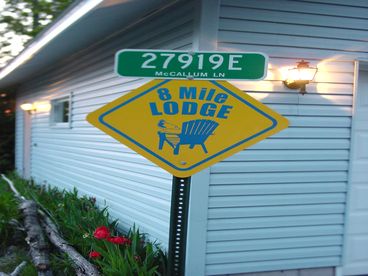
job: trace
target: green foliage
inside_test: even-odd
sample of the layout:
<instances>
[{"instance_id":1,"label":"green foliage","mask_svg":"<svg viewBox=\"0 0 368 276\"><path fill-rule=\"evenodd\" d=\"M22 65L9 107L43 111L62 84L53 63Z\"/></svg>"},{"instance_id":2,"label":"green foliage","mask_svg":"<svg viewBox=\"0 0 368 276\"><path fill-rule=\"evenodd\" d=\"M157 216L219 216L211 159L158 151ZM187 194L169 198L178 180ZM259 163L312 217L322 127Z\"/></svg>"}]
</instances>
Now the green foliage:
<instances>
[{"instance_id":1,"label":"green foliage","mask_svg":"<svg viewBox=\"0 0 368 276\"><path fill-rule=\"evenodd\" d=\"M50 257L50 262L51 268L53 272L53 275L57 276L74 275L75 275L75 271L74 269L71 261L66 254L62 253L52 253Z\"/></svg>"},{"instance_id":2,"label":"green foliage","mask_svg":"<svg viewBox=\"0 0 368 276\"><path fill-rule=\"evenodd\" d=\"M39 33L44 27L45 23L49 23L52 19L59 15L71 2L71 0L46 1L44 0L5 0L6 9L6 13L2 17L1 23L4 23L11 27L11 30L18 34L33 37Z\"/></svg>"},{"instance_id":3,"label":"green foliage","mask_svg":"<svg viewBox=\"0 0 368 276\"><path fill-rule=\"evenodd\" d=\"M13 272L16 267L23 261L27 262L26 266L24 267L20 275L23 276L37 276L37 272L36 268L32 265L30 258L27 254L27 251L20 249L22 248L17 248L17 249L11 257L7 258L7 262L6 260L5 262L3 258L0 262L0 271L2 272L9 273Z\"/></svg>"},{"instance_id":4,"label":"green foliage","mask_svg":"<svg viewBox=\"0 0 368 276\"><path fill-rule=\"evenodd\" d=\"M31 264L29 259L27 264L22 271L20 275L23 276L36 276L38 275L37 270L32 263Z\"/></svg>"},{"instance_id":5,"label":"green foliage","mask_svg":"<svg viewBox=\"0 0 368 276\"><path fill-rule=\"evenodd\" d=\"M87 239L90 244L92 250L100 253L101 257L94 260L101 269L104 275L136 275L143 276L166 275L165 271L166 263L166 257L163 251L154 243L145 243L145 236L139 232L139 230L133 227L126 236L131 242L131 244L114 244L105 239L98 240L91 235L89 235Z\"/></svg>"},{"instance_id":6,"label":"green foliage","mask_svg":"<svg viewBox=\"0 0 368 276\"><path fill-rule=\"evenodd\" d=\"M13 219L19 219L18 205L12 193L8 188L8 187L4 185L0 185L0 248L4 248L7 243L13 232L13 228L10 226L9 222Z\"/></svg>"},{"instance_id":7,"label":"green foliage","mask_svg":"<svg viewBox=\"0 0 368 276\"><path fill-rule=\"evenodd\" d=\"M0 41L1 50L0 54L5 55L11 55L11 50L8 46L10 45L9 40L10 37L16 35L22 38L24 43L36 36L41 31L65 9L74 0L4 0L5 4L5 7L0 16L0 24L5 28L0 34Z\"/></svg>"},{"instance_id":8,"label":"green foliage","mask_svg":"<svg viewBox=\"0 0 368 276\"><path fill-rule=\"evenodd\" d=\"M156 243L147 242L144 234L134 227L126 233L122 233L118 226L118 221L111 221L107 207L100 209L95 205L95 199L84 196L80 197L76 189L72 191L60 191L55 188L43 186L39 186L32 182L28 182L13 175L11 177L19 192L26 197L35 200L51 217L62 233L65 239L83 255L88 258L90 251L98 251L102 256L91 260L92 263L96 264L104 275L136 276L166 275L166 256ZM132 244L114 244L105 239L98 240L93 236L95 229L101 226L105 226L109 228L111 236L124 236L130 240ZM57 267L56 271L62 275L73 275L73 269L71 264L66 255L55 254L52 258L52 266Z\"/></svg>"}]
</instances>

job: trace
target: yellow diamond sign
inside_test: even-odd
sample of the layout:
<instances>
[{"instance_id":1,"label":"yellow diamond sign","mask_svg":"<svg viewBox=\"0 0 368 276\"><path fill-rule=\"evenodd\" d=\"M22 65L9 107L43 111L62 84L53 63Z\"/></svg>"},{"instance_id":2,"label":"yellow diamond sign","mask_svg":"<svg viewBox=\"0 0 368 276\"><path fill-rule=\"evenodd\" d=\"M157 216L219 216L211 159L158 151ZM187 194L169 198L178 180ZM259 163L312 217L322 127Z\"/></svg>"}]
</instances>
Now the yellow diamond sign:
<instances>
[{"instance_id":1,"label":"yellow diamond sign","mask_svg":"<svg viewBox=\"0 0 368 276\"><path fill-rule=\"evenodd\" d=\"M229 83L224 81L184 80L154 80L89 114L87 120L93 125L174 175L178 177L187 177L232 155L237 152L258 142L288 127L288 120Z\"/></svg>"}]
</instances>

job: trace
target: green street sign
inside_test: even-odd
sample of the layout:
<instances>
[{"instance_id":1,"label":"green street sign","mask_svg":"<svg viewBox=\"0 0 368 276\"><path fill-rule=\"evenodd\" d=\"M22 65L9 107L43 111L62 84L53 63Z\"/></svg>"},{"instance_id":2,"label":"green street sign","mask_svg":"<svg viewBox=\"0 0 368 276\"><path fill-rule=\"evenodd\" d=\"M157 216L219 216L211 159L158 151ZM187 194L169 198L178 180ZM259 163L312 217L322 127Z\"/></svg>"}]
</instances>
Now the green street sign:
<instances>
[{"instance_id":1,"label":"green street sign","mask_svg":"<svg viewBox=\"0 0 368 276\"><path fill-rule=\"evenodd\" d=\"M232 52L193 52L160 50L143 50L125 49L116 53L115 62L115 70L118 75L128 77L144 77L164 79L203 79L208 80L215 79L238 80L260 80L266 78L268 57L262 53L248 52L250 53Z\"/></svg>"}]
</instances>

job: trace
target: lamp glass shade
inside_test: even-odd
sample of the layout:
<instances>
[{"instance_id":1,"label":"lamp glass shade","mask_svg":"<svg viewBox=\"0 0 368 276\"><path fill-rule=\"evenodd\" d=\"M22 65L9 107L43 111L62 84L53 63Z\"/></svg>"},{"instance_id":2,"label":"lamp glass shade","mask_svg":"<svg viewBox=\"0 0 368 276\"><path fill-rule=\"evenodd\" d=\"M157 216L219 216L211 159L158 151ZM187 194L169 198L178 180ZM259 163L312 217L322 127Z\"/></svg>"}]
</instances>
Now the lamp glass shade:
<instances>
[{"instance_id":1,"label":"lamp glass shade","mask_svg":"<svg viewBox=\"0 0 368 276\"><path fill-rule=\"evenodd\" d=\"M25 103L21 105L20 104L20 108L25 111L29 111L34 109L34 105L31 103Z\"/></svg>"},{"instance_id":2,"label":"lamp glass shade","mask_svg":"<svg viewBox=\"0 0 368 276\"><path fill-rule=\"evenodd\" d=\"M289 69L288 74L287 80L290 81L312 81L314 78L317 72L317 68L307 67L309 68L295 68Z\"/></svg>"}]
</instances>

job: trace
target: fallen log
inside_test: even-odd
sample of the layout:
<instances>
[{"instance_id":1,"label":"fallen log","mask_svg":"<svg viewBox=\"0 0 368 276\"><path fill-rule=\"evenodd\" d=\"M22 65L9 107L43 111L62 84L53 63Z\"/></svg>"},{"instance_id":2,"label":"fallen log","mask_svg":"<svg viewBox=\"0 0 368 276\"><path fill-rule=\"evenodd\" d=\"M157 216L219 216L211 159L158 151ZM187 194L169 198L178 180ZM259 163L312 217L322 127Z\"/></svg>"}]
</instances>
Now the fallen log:
<instances>
[{"instance_id":1,"label":"fallen log","mask_svg":"<svg viewBox=\"0 0 368 276\"><path fill-rule=\"evenodd\" d=\"M50 263L49 258L48 245L43 233L40 223L38 219L38 206L34 201L30 200L26 200L16 189L12 181L5 176L6 175L1 174L1 176L8 184L10 188L13 192L15 196L20 202L20 209L22 213L24 223L24 227L27 234L26 240L30 248L30 252L32 261L38 272L38 276L52 276L52 273L50 269Z\"/></svg>"},{"instance_id":2,"label":"fallen log","mask_svg":"<svg viewBox=\"0 0 368 276\"><path fill-rule=\"evenodd\" d=\"M30 200L23 200L20 205L20 209L22 212L25 231L26 229L27 236L26 240L30 248L30 252L33 263L38 271L43 274L46 273L46 275L52 275L50 268L50 264L48 250L48 245L43 233L40 223L38 219L38 209L37 205L34 201Z\"/></svg>"},{"instance_id":3,"label":"fallen log","mask_svg":"<svg viewBox=\"0 0 368 276\"><path fill-rule=\"evenodd\" d=\"M47 215L41 211L40 212L43 218L42 221L42 226L44 227L46 234L53 245L63 252L67 254L72 261L74 265L77 275L81 275L96 276L100 275L99 272L94 265L93 265L88 261L71 246L62 238L58 232L57 228L55 225Z\"/></svg>"},{"instance_id":4,"label":"fallen log","mask_svg":"<svg viewBox=\"0 0 368 276\"><path fill-rule=\"evenodd\" d=\"M87 260L80 254L62 238L56 226L48 216L43 211L38 209L38 213L41 217L41 224L44 229L46 234L50 241L56 248L62 252L66 253L72 262L77 275L92 276L96 276L100 275L96 267ZM14 186L11 180L7 179L4 175L1 175L4 180L8 183L14 193L15 193L16 197L22 201L26 201L24 197L21 196Z\"/></svg>"}]
</instances>

